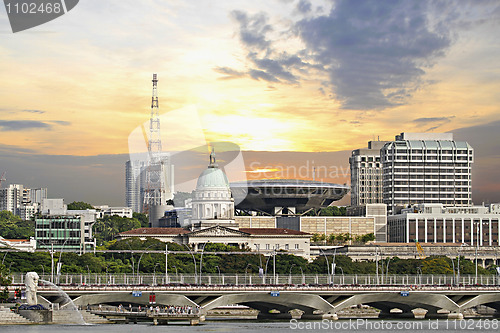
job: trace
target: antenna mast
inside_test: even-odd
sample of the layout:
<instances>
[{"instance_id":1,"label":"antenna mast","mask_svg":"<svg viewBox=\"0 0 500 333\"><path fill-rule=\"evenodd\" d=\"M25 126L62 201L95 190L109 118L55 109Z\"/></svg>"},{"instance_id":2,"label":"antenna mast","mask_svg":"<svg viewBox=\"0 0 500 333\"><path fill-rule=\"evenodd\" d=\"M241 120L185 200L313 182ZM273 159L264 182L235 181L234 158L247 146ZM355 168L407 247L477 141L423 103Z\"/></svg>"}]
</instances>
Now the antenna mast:
<instances>
[{"instance_id":1,"label":"antenna mast","mask_svg":"<svg viewBox=\"0 0 500 333\"><path fill-rule=\"evenodd\" d=\"M164 180L162 176L163 164L161 157L162 148L160 127L159 108L157 86L157 74L153 74L153 84L151 108L150 123L148 146L149 163L146 172L146 187L144 195L143 212L147 214L149 211L150 206L164 204L165 191Z\"/></svg>"}]
</instances>

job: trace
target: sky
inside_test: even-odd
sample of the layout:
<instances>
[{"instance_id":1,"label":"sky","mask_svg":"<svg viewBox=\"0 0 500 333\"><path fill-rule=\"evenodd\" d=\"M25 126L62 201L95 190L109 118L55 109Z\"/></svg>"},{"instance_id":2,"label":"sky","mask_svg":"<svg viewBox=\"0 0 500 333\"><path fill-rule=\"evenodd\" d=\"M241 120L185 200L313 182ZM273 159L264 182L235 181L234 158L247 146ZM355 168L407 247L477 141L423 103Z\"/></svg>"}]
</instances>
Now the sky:
<instances>
[{"instance_id":1,"label":"sky","mask_svg":"<svg viewBox=\"0 0 500 333\"><path fill-rule=\"evenodd\" d=\"M52 188L54 195L97 203L123 204L123 162L129 153L131 135L150 118L152 72L159 74L158 90L163 133L171 134L162 144L170 150L179 150L172 140L188 137L201 144L217 141L233 142L244 152L255 152L244 164L248 167L258 157L263 166L296 165L315 160L314 154L331 152L329 165L349 165L343 156L353 149L364 147L370 139L392 140L400 132L454 132L456 137L473 144L476 154L473 197L483 201L500 201L499 145L500 97L500 3L496 1L337 1L279 0L269 1L83 0L70 12L46 24L13 34L4 7L0 7L0 172L7 171L7 183L23 183Z\"/></svg>"}]
</instances>

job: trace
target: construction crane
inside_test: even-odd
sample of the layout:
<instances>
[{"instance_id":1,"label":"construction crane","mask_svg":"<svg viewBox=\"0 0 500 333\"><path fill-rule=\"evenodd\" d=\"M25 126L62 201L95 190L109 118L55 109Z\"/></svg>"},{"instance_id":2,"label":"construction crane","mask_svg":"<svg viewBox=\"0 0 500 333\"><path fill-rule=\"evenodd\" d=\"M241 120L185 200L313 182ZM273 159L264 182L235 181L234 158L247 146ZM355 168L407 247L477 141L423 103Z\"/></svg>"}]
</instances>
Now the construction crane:
<instances>
[{"instance_id":1,"label":"construction crane","mask_svg":"<svg viewBox=\"0 0 500 333\"><path fill-rule=\"evenodd\" d=\"M2 182L5 181L6 181L5 174L6 176L6 172L3 172L1 176L0 177L0 187L1 189Z\"/></svg>"},{"instance_id":2,"label":"construction crane","mask_svg":"<svg viewBox=\"0 0 500 333\"><path fill-rule=\"evenodd\" d=\"M424 251L422 247L418 241L418 240L415 239L415 242L419 258L421 259L425 259L426 256L425 255Z\"/></svg>"}]
</instances>

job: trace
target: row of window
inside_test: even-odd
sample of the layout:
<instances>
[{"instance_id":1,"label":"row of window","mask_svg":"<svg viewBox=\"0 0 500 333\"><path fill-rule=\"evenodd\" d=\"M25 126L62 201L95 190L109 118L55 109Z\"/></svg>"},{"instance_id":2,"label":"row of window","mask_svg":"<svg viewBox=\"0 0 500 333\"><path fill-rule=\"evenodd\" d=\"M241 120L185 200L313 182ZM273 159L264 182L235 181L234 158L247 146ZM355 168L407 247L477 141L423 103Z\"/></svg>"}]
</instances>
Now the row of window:
<instances>
[{"instance_id":1,"label":"row of window","mask_svg":"<svg viewBox=\"0 0 500 333\"><path fill-rule=\"evenodd\" d=\"M280 250L280 244L276 244L272 247L271 248L271 244L265 244L265 249L268 250L272 250L272 249L276 250ZM281 249L287 250L291 249L290 248L289 244L285 244L283 248ZM299 250L299 244L295 244L294 248L295 250ZM256 248L256 250L260 250L260 244L255 244Z\"/></svg>"}]
</instances>

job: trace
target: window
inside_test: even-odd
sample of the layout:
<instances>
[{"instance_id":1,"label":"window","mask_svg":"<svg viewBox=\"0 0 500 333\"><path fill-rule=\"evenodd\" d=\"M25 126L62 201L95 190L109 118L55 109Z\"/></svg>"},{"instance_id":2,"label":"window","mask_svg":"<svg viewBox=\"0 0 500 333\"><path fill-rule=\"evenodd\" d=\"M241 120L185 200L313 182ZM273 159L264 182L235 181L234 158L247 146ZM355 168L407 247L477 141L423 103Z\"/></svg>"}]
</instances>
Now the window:
<instances>
[{"instance_id":1,"label":"window","mask_svg":"<svg viewBox=\"0 0 500 333\"><path fill-rule=\"evenodd\" d=\"M275 246L275 250L279 250L280 246L281 245L277 244Z\"/></svg>"},{"instance_id":2,"label":"window","mask_svg":"<svg viewBox=\"0 0 500 333\"><path fill-rule=\"evenodd\" d=\"M266 250L269 250L270 248L270 244L266 244Z\"/></svg>"},{"instance_id":3,"label":"window","mask_svg":"<svg viewBox=\"0 0 500 333\"><path fill-rule=\"evenodd\" d=\"M260 244L255 244L256 249L257 251L260 250Z\"/></svg>"},{"instance_id":4,"label":"window","mask_svg":"<svg viewBox=\"0 0 500 333\"><path fill-rule=\"evenodd\" d=\"M298 250L299 248L299 244L295 244L295 250Z\"/></svg>"},{"instance_id":5,"label":"window","mask_svg":"<svg viewBox=\"0 0 500 333\"><path fill-rule=\"evenodd\" d=\"M289 244L285 244L285 250L289 250Z\"/></svg>"}]
</instances>

